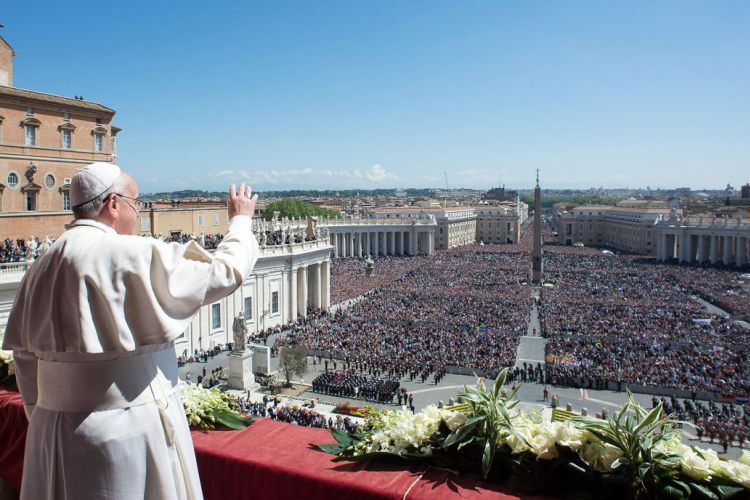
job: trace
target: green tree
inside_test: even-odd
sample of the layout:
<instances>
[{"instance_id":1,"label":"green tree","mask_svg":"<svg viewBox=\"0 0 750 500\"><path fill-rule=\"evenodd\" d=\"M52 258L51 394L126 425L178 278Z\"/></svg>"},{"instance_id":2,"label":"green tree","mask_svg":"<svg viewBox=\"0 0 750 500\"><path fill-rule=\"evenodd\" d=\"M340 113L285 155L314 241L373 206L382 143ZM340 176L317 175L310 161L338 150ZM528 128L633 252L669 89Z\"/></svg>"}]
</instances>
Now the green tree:
<instances>
[{"instance_id":1,"label":"green tree","mask_svg":"<svg viewBox=\"0 0 750 500\"><path fill-rule=\"evenodd\" d=\"M308 216L318 216L336 218L341 218L340 212L333 210L328 210L306 203L301 200L294 198L287 198L273 203L266 206L263 216L265 220L271 220L273 216L274 211L280 211L280 217L287 217L304 218Z\"/></svg>"},{"instance_id":2,"label":"green tree","mask_svg":"<svg viewBox=\"0 0 750 500\"><path fill-rule=\"evenodd\" d=\"M291 386L291 377L295 375L302 376L307 372L307 349L303 346L298 346L296 347L283 347L280 354L280 369L285 375L287 387Z\"/></svg>"}]
</instances>

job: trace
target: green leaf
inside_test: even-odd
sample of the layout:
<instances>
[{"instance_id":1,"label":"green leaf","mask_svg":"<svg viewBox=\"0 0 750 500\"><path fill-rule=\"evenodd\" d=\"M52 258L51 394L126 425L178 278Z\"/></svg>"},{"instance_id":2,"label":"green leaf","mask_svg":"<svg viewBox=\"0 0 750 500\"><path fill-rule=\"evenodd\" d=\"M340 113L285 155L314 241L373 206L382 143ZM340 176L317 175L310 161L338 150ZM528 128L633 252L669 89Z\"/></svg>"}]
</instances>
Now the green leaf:
<instances>
[{"instance_id":1,"label":"green leaf","mask_svg":"<svg viewBox=\"0 0 750 500\"><path fill-rule=\"evenodd\" d=\"M351 441L352 440L351 436L347 433L341 430L335 428L331 430L331 434L334 439L335 439L340 443L347 443Z\"/></svg>"},{"instance_id":2,"label":"green leaf","mask_svg":"<svg viewBox=\"0 0 750 500\"><path fill-rule=\"evenodd\" d=\"M482 460L483 475L486 480L489 473L496 448L494 442L486 438L485 442L483 455Z\"/></svg>"},{"instance_id":3,"label":"green leaf","mask_svg":"<svg viewBox=\"0 0 750 500\"><path fill-rule=\"evenodd\" d=\"M713 491L710 487L699 483L693 483L692 486L693 491L701 495L701 498L705 498L711 500L720 500L719 495Z\"/></svg>"},{"instance_id":4,"label":"green leaf","mask_svg":"<svg viewBox=\"0 0 750 500\"><path fill-rule=\"evenodd\" d=\"M650 425L656 421L660 415L662 410L662 405L660 402L655 408L651 410L633 430L633 434L637 434L645 427Z\"/></svg>"},{"instance_id":5,"label":"green leaf","mask_svg":"<svg viewBox=\"0 0 750 500\"><path fill-rule=\"evenodd\" d=\"M324 452L329 454L338 456L349 448L348 446L340 443L333 444L322 444L318 445L318 444L311 445L317 448Z\"/></svg>"},{"instance_id":6,"label":"green leaf","mask_svg":"<svg viewBox=\"0 0 750 500\"><path fill-rule=\"evenodd\" d=\"M234 411L228 410L223 410L216 413L215 417L217 422L232 429L239 430L249 427L254 422L252 418L240 415Z\"/></svg>"},{"instance_id":7,"label":"green leaf","mask_svg":"<svg viewBox=\"0 0 750 500\"><path fill-rule=\"evenodd\" d=\"M673 500L681 500L689 498L692 492L690 487L685 483L678 480L672 479L659 486L664 497Z\"/></svg>"},{"instance_id":8,"label":"green leaf","mask_svg":"<svg viewBox=\"0 0 750 500\"><path fill-rule=\"evenodd\" d=\"M459 442L474 429L478 426L478 425L483 419L483 417L473 417L461 426L454 431L445 440L441 446L441 448L447 448L454 444L454 443Z\"/></svg>"},{"instance_id":9,"label":"green leaf","mask_svg":"<svg viewBox=\"0 0 750 500\"><path fill-rule=\"evenodd\" d=\"M617 459L612 463L612 469L616 469L620 466L622 465L626 465L630 464L630 462L627 458L623 457L621 457Z\"/></svg>"},{"instance_id":10,"label":"green leaf","mask_svg":"<svg viewBox=\"0 0 750 500\"><path fill-rule=\"evenodd\" d=\"M502 387L505 382L508 368L503 368L497 376L494 385L494 396L496 400L499 397Z\"/></svg>"},{"instance_id":11,"label":"green leaf","mask_svg":"<svg viewBox=\"0 0 750 500\"><path fill-rule=\"evenodd\" d=\"M458 445L457 450L460 450L467 445L473 442L476 438L475 436L471 436L468 440L463 441Z\"/></svg>"}]
</instances>

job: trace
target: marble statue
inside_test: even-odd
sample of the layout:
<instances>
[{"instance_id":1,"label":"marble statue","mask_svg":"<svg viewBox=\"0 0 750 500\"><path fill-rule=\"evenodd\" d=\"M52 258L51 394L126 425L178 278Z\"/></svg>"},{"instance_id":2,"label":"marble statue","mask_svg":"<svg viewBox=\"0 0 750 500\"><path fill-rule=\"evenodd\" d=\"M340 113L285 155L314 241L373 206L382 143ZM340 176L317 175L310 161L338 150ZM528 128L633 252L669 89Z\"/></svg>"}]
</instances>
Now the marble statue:
<instances>
[{"instance_id":1,"label":"marble statue","mask_svg":"<svg viewBox=\"0 0 750 500\"><path fill-rule=\"evenodd\" d=\"M245 353L246 347L246 342L248 330L245 321L243 312L241 310L239 314L234 320L233 325L233 339L234 341L233 352Z\"/></svg>"}]
</instances>

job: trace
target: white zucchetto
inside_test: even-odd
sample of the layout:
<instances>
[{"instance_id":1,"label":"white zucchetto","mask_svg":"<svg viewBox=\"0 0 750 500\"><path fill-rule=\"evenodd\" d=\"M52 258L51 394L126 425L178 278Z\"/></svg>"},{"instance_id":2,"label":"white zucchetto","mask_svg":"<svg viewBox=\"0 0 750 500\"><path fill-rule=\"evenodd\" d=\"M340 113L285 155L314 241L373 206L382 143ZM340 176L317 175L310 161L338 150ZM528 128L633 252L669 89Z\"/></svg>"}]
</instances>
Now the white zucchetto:
<instances>
[{"instance_id":1,"label":"white zucchetto","mask_svg":"<svg viewBox=\"0 0 750 500\"><path fill-rule=\"evenodd\" d=\"M112 186L120 175L121 171L120 167L112 163L96 162L85 167L77 172L72 180L69 193L70 199L70 205L74 207L92 200L103 193Z\"/></svg>"}]
</instances>

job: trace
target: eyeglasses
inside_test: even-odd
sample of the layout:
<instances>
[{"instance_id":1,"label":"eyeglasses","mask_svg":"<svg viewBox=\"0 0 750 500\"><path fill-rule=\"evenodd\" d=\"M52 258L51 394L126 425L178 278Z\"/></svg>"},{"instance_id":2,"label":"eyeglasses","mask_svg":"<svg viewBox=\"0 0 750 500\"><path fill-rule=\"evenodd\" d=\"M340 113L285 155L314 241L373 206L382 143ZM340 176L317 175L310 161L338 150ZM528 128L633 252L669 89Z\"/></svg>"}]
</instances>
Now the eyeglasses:
<instances>
[{"instance_id":1,"label":"eyeglasses","mask_svg":"<svg viewBox=\"0 0 750 500\"><path fill-rule=\"evenodd\" d=\"M132 206L129 202L128 204L137 212L138 212L144 207L145 203L142 199L138 198L129 197L118 193L114 193L112 194L120 197L124 199L131 200L135 203Z\"/></svg>"}]
</instances>

